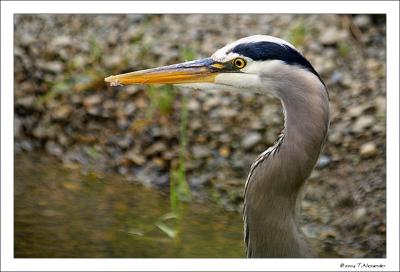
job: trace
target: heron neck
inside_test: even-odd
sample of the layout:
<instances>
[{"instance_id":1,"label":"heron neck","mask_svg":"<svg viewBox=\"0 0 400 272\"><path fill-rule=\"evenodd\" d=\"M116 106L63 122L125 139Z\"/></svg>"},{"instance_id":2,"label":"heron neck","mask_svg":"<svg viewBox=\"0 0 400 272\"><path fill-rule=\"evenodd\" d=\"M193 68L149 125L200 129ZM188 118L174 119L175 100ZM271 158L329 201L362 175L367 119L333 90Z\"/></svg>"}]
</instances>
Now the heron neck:
<instances>
[{"instance_id":1,"label":"heron neck","mask_svg":"<svg viewBox=\"0 0 400 272\"><path fill-rule=\"evenodd\" d=\"M329 123L329 103L325 94L310 95L308 96L297 94L296 97L282 97L281 100L284 111L285 118L284 137L279 154L279 158L283 164L282 171L288 171L294 174L304 182L307 179L315 165L322 148L325 141ZM291 180L297 179L292 176ZM287 184L290 186L293 184Z\"/></svg>"},{"instance_id":2,"label":"heron neck","mask_svg":"<svg viewBox=\"0 0 400 272\"><path fill-rule=\"evenodd\" d=\"M280 93L280 98L283 106L285 117L284 135L278 151L272 154L255 168L245 194L245 207L246 227L248 228L247 241L249 256L254 257L313 257L312 252L309 248L299 227L298 222L302 189L305 181L310 174L317 160L325 140L329 122L329 104L327 94L316 89L312 90L307 90L303 88Z\"/></svg>"}]
</instances>

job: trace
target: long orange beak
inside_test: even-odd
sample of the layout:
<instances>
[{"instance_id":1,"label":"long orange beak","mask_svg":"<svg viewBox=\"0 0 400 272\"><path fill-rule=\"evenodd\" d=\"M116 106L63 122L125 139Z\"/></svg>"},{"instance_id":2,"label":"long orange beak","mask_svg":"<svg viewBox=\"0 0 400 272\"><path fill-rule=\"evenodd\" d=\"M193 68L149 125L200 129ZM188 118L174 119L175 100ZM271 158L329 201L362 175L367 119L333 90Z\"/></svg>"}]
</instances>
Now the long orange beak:
<instances>
[{"instance_id":1,"label":"long orange beak","mask_svg":"<svg viewBox=\"0 0 400 272\"><path fill-rule=\"evenodd\" d=\"M113 75L105 78L105 82L109 82L111 86L138 84L177 84L186 83L213 82L217 74L223 70L224 64L216 62L210 58L205 59L203 59L192 61L150 69L133 72L117 75Z\"/></svg>"}]
</instances>

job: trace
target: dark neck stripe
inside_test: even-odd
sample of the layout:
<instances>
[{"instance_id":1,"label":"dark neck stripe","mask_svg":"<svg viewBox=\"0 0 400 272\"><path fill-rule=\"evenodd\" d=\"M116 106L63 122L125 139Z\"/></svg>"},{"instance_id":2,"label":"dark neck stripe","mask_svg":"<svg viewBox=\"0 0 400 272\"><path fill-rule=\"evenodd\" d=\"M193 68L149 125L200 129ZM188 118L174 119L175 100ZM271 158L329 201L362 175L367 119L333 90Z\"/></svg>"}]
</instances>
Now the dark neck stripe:
<instances>
[{"instance_id":1,"label":"dark neck stripe","mask_svg":"<svg viewBox=\"0 0 400 272\"><path fill-rule=\"evenodd\" d=\"M265 41L261 41L259 42L243 43L236 46L231 50L231 52L239 54L249 58L255 61L278 60L282 61L289 65L295 65L305 69L309 71L318 77L321 82L325 85L320 76L313 67L307 59L302 56L299 52L288 45Z\"/></svg>"}]
</instances>

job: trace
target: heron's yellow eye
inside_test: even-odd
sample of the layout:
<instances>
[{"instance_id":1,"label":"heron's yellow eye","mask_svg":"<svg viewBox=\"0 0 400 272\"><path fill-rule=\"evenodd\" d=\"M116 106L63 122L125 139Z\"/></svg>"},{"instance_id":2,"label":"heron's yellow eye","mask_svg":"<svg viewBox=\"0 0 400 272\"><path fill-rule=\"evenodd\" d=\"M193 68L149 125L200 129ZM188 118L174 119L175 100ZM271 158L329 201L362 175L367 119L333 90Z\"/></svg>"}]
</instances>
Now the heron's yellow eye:
<instances>
[{"instance_id":1,"label":"heron's yellow eye","mask_svg":"<svg viewBox=\"0 0 400 272\"><path fill-rule=\"evenodd\" d=\"M242 58L235 58L232 62L235 67L241 69L245 67L246 65L246 60Z\"/></svg>"}]
</instances>

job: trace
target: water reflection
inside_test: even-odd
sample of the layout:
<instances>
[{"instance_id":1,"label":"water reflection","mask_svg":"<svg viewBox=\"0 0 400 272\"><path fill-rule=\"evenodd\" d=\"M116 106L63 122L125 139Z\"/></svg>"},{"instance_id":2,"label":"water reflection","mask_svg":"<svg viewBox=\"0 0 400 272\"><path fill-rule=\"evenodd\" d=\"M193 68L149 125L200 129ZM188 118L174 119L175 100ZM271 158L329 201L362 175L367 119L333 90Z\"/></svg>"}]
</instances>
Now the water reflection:
<instances>
[{"instance_id":1,"label":"water reflection","mask_svg":"<svg viewBox=\"0 0 400 272\"><path fill-rule=\"evenodd\" d=\"M170 205L168 195L125 181L123 177L117 176L97 177L93 175L81 175L80 171L63 168L51 158L39 154L31 155L16 155L15 162L14 198L15 210L14 221L15 257L128 257L132 258L139 257L200 257L245 257L242 241L242 224L240 214L227 212L209 204L195 203L183 206L181 219L177 222L174 218L167 219ZM161 220L164 225L177 231L177 236L173 238L156 226Z\"/></svg>"}]
</instances>

